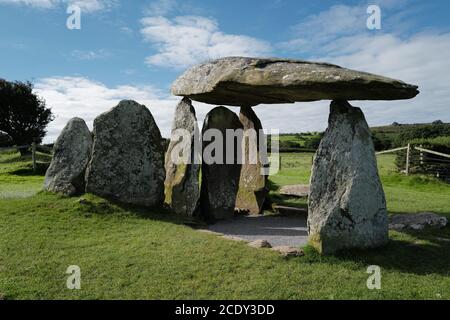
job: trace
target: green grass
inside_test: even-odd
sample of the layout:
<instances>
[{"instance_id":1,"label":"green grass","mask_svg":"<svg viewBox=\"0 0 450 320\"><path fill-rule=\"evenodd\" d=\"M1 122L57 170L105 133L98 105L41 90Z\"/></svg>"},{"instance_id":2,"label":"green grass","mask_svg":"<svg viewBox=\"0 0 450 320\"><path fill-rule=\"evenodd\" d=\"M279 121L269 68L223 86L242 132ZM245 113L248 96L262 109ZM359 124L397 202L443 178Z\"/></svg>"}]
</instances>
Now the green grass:
<instances>
[{"instance_id":1,"label":"green grass","mask_svg":"<svg viewBox=\"0 0 450 320\"><path fill-rule=\"evenodd\" d=\"M46 165L44 165L50 161L50 156L45 154L37 153L37 171L34 175L32 171L31 156L32 155L21 157L19 153L13 152L4 152L0 154L0 199L19 198L25 198L34 195L42 189L43 178L43 174L45 171Z\"/></svg>"},{"instance_id":2,"label":"green grass","mask_svg":"<svg viewBox=\"0 0 450 320\"><path fill-rule=\"evenodd\" d=\"M28 198L0 198L0 297L7 299L344 299L450 299L450 242L441 239L450 237L450 229L411 234L391 232L391 243L385 248L362 252L350 252L334 257L323 257L307 246L305 256L286 260L268 249L252 249L243 243L223 239L216 236L199 232L183 224L183 220L169 212L122 206L91 195L80 198L68 198L45 193L40 193ZM434 180L423 177L405 177L388 174L392 169L389 158L382 157L379 162L389 201L390 211L415 212L423 207L446 214L450 212L450 188ZM0 184L6 191L9 185L27 185L25 178L35 187L43 181L42 175L31 176L27 159L9 162L0 154ZM287 164L273 180L274 191L279 185L308 181L308 165L297 162L297 156L289 154L293 167ZM382 290L368 290L366 286L368 265L379 265L382 269ZM81 269L81 290L67 290L65 269L70 265L78 265ZM406 195L411 207L404 207L399 199ZM310 162L310 155L297 155L303 159Z\"/></svg>"}]
</instances>

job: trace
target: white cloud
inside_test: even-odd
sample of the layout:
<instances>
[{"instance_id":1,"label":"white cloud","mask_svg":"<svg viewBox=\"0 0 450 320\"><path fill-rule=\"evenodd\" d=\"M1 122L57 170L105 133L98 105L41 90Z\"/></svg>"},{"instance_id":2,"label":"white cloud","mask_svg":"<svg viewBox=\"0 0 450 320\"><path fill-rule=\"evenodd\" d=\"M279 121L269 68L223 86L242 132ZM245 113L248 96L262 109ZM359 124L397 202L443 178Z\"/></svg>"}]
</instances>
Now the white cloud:
<instances>
[{"instance_id":1,"label":"white cloud","mask_svg":"<svg viewBox=\"0 0 450 320\"><path fill-rule=\"evenodd\" d=\"M397 122L425 122L440 119L450 122L450 94L448 90L450 82L450 61L444 53L450 51L450 32L440 34L419 34L405 40L391 34L377 36L373 37L359 36L341 39L341 48L345 48L345 54L323 58L323 59L348 67L388 76L418 85L421 92L415 99L402 101L382 102L360 102L361 105L367 107L368 122L379 124Z\"/></svg>"},{"instance_id":2,"label":"white cloud","mask_svg":"<svg viewBox=\"0 0 450 320\"><path fill-rule=\"evenodd\" d=\"M331 44L343 37L365 34L374 34L388 32L395 34L399 34L408 30L411 26L411 22L408 18L414 11L410 4L415 0L371 0L354 6L341 4L332 6L326 10L306 17L303 21L295 25L291 28L292 36L289 40L279 43L278 47L283 50L305 53L314 52L328 52ZM367 9L369 5L376 5L380 6L381 12L382 30L378 31L368 29L366 23L369 16Z\"/></svg>"},{"instance_id":3,"label":"white cloud","mask_svg":"<svg viewBox=\"0 0 450 320\"><path fill-rule=\"evenodd\" d=\"M340 39L336 45L337 55L325 56L320 56L314 59L333 63L350 68L387 76L405 81L419 86L420 94L415 98L410 100L388 101L350 101L351 105L362 107L369 125L374 126L390 124L394 122L407 123L420 123L431 122L438 119L450 123L450 94L449 90L450 78L450 61L445 53L450 51L450 32L442 34L421 34L408 39L403 39L389 34L371 37L363 36L355 36ZM322 130L326 128L330 101L321 101L312 103L297 103L293 105L272 105L256 107L255 111L262 120L264 126L274 128L281 127L281 132L297 132Z\"/></svg>"},{"instance_id":4,"label":"white cloud","mask_svg":"<svg viewBox=\"0 0 450 320\"><path fill-rule=\"evenodd\" d=\"M118 3L118 0L0 0L0 4L5 4L24 5L29 6L34 8L45 9L52 9L57 7L61 5L76 5L80 7L83 12L89 13L101 11L110 9Z\"/></svg>"},{"instance_id":5,"label":"white cloud","mask_svg":"<svg viewBox=\"0 0 450 320\"><path fill-rule=\"evenodd\" d=\"M312 60L326 61L350 68L379 74L399 79L419 86L420 94L415 98L410 100L388 101L350 101L351 105L362 107L369 125L374 126L390 124L394 122L407 123L418 123L431 122L438 119L450 123L450 94L449 90L450 78L450 61L445 53L450 52L450 32L441 34L421 34L405 39L389 34L369 37L365 35L342 38L334 45L337 55L319 56ZM278 128L283 132L298 132L324 130L327 125L329 107L330 101L321 101L310 103L296 103L292 105L267 105L255 107L255 111L266 128Z\"/></svg>"},{"instance_id":6,"label":"white cloud","mask_svg":"<svg viewBox=\"0 0 450 320\"><path fill-rule=\"evenodd\" d=\"M118 0L64 0L62 1L71 5L76 5L80 7L83 12L94 12L108 10L112 8L112 7L116 5Z\"/></svg>"},{"instance_id":7,"label":"white cloud","mask_svg":"<svg viewBox=\"0 0 450 320\"><path fill-rule=\"evenodd\" d=\"M159 53L152 55L147 58L146 62L150 65L175 68L183 68L206 60L234 55L253 56L266 55L271 52L271 47L268 43L258 39L243 35L232 35L221 32L216 21L211 19L199 16L178 16L172 20L162 17L148 17L141 20L143 27L141 31L145 41L151 42Z\"/></svg>"},{"instance_id":8,"label":"white cloud","mask_svg":"<svg viewBox=\"0 0 450 320\"><path fill-rule=\"evenodd\" d=\"M145 11L146 16L147 15L154 16L163 16L168 14L177 8L179 5L176 0L156 0L158 1L153 1L150 3Z\"/></svg>"},{"instance_id":9,"label":"white cloud","mask_svg":"<svg viewBox=\"0 0 450 320\"><path fill-rule=\"evenodd\" d=\"M148 107L160 129L163 136L169 138L176 105L182 99L179 97L167 96L151 86L143 86L123 85L115 87L109 87L101 83L82 77L51 77L38 80L35 86L36 92L46 100L47 106L51 108L56 118L48 127L48 133L44 142L54 142L67 122L74 117L82 117L86 122L91 130L93 126L93 120L100 114L115 106L123 99L132 99ZM255 111L261 119L265 129L280 129L284 132L311 131L326 128L327 103L323 102L314 103L298 103L294 105L269 105L256 107ZM214 106L193 101L200 127L206 115ZM234 112L239 113L239 108L229 107ZM317 126L317 119L321 119L320 126Z\"/></svg>"},{"instance_id":10,"label":"white cloud","mask_svg":"<svg viewBox=\"0 0 450 320\"><path fill-rule=\"evenodd\" d=\"M131 99L147 106L151 112L160 129L163 136L169 137L175 108L181 97L170 97L162 93L158 90L150 86L121 85L116 87L109 87L99 82L93 81L84 77L51 77L38 80L35 85L36 93L45 99L48 107L52 108L52 111L56 117L54 121L49 124L48 133L44 142L53 142L58 136L63 128L70 119L74 117L81 117L87 122L88 126L92 129L94 119L100 114L110 109L118 104L122 99ZM198 119L202 121L206 113L213 107L199 103L195 103Z\"/></svg>"},{"instance_id":11,"label":"white cloud","mask_svg":"<svg viewBox=\"0 0 450 320\"><path fill-rule=\"evenodd\" d=\"M142 103L151 101L158 100L158 93L154 88L145 86L139 87L126 85L110 88L99 82L96 82L83 77L51 77L38 80L35 85L35 89L38 94L46 100L47 106L51 108L56 117L54 121L48 126L48 134L45 141L50 142L54 141L68 121L74 117L82 117L87 123L92 130L92 123L95 117L113 107L123 99L133 99Z\"/></svg>"},{"instance_id":12,"label":"white cloud","mask_svg":"<svg viewBox=\"0 0 450 320\"><path fill-rule=\"evenodd\" d=\"M425 33L407 37L403 34L384 32L366 32L365 27L365 11L363 11L362 24L350 17L351 24L344 22L337 27L338 32L333 33L333 26L328 30L317 29L313 27L317 22L311 17L305 20L308 26L304 37L295 37L290 40L307 45L314 38L330 40L321 40L320 50L315 51L315 59L334 63L347 67L397 78L420 86L420 95L414 99L402 101L354 101L353 105L362 107L370 125L381 125L395 122L427 122L439 119L450 122L450 96L448 88L450 81L450 61L445 53L450 52L450 33ZM70 118L77 116L84 118L91 128L93 119L99 114L113 107L122 99L133 99L149 107L164 136L169 136L174 109L180 98L170 96L150 86L125 85L113 87L81 77L53 77L39 80L35 87L58 117L49 127L49 135L45 141L53 141ZM182 68L212 58L230 55L258 55L270 52L270 45L263 41L253 38L240 35L232 35L221 32L216 21L200 16L184 16L171 19L161 17L149 17L142 20L142 34L145 40L153 44L157 52L148 58L147 62L152 65ZM268 129L279 129L283 132L294 132L324 130L327 124L329 101L281 105L265 105L256 107L255 111L261 119L264 127ZM329 10L325 13L314 15L320 19L328 19L333 11L334 17L361 11L349 7ZM203 120L205 115L213 106L194 102L199 120ZM393 0L383 0L390 10L394 10ZM135 71L131 69L122 71L127 75ZM239 108L230 108L237 113Z\"/></svg>"},{"instance_id":13,"label":"white cloud","mask_svg":"<svg viewBox=\"0 0 450 320\"><path fill-rule=\"evenodd\" d=\"M111 55L108 51L104 49L99 49L101 50L73 50L71 53L71 57L76 59L79 60L96 60L106 58L110 56Z\"/></svg>"},{"instance_id":14,"label":"white cloud","mask_svg":"<svg viewBox=\"0 0 450 320\"><path fill-rule=\"evenodd\" d=\"M404 123L417 122L428 122L438 119L450 122L450 94L447 87L450 82L450 61L445 53L450 51L450 33L418 33L411 35L411 26L407 18L418 6L405 6L413 1L378 0L369 2L381 5L383 31L369 31L365 28L367 4L362 3L353 7L344 5L334 6L323 12L309 17L294 27L294 36L283 44L282 48L292 53L308 53L310 59L334 63L342 66L383 75L419 85L421 93L413 100L387 101L353 101L353 105L362 107L370 125L378 125L389 124L395 121ZM261 114L263 119L268 119L272 123L282 123L286 131L305 131L325 128L329 101L324 101L311 104L295 104L292 108L288 119L283 116L286 109L272 111L266 106Z\"/></svg>"},{"instance_id":15,"label":"white cloud","mask_svg":"<svg viewBox=\"0 0 450 320\"><path fill-rule=\"evenodd\" d=\"M38 8L46 8L46 9L55 7L59 2L59 0L0 0L0 4L10 4L25 5Z\"/></svg>"}]
</instances>

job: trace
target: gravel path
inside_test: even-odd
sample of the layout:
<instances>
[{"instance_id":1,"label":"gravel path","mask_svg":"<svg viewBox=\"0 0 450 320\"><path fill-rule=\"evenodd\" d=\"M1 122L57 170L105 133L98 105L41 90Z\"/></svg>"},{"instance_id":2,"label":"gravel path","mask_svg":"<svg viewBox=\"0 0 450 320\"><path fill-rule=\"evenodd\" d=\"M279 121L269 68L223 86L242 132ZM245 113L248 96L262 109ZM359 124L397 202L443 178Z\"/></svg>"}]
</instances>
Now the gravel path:
<instances>
[{"instance_id":1,"label":"gravel path","mask_svg":"<svg viewBox=\"0 0 450 320\"><path fill-rule=\"evenodd\" d=\"M307 229L306 216L259 216L255 217L249 216L247 217L240 217L230 220L222 221L208 227L208 230L226 235L243 239L248 241L252 241L260 239L267 240L273 246L290 246L295 247L304 246L307 242Z\"/></svg>"}]
</instances>

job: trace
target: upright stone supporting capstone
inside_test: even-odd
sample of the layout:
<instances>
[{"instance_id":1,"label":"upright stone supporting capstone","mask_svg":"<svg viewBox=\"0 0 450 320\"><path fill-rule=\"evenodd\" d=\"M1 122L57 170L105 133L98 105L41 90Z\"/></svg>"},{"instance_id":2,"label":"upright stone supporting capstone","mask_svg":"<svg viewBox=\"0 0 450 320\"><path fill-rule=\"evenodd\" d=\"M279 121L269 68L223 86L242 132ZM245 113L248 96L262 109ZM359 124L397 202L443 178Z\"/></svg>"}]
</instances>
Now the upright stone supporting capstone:
<instances>
[{"instance_id":1,"label":"upright stone supporting capstone","mask_svg":"<svg viewBox=\"0 0 450 320\"><path fill-rule=\"evenodd\" d=\"M239 184L239 189L236 201L236 211L243 212L252 215L256 215L261 213L265 198L268 192L266 187L267 181L267 175L264 175L263 166L261 159L259 135L262 126L261 122L254 111L251 107L241 107L239 118L243 126L244 132L244 139L243 150L244 159L241 170Z\"/></svg>"},{"instance_id":2,"label":"upright stone supporting capstone","mask_svg":"<svg viewBox=\"0 0 450 320\"><path fill-rule=\"evenodd\" d=\"M329 124L315 157L312 170L308 220L309 242L323 254L332 254L342 249L363 248L371 248L385 245L388 241L388 222L385 196L378 173L374 147L368 125L362 112L359 108L352 107L347 101L332 101Z\"/></svg>"},{"instance_id":3,"label":"upright stone supporting capstone","mask_svg":"<svg viewBox=\"0 0 450 320\"><path fill-rule=\"evenodd\" d=\"M190 99L184 98L176 107L174 120L172 128L171 140L166 154L165 167L166 171L165 190L165 201L176 213L188 216L192 216L196 215L199 207L200 191L199 177L201 164L200 160L200 146L199 131L195 112Z\"/></svg>"},{"instance_id":4,"label":"upright stone supporting capstone","mask_svg":"<svg viewBox=\"0 0 450 320\"><path fill-rule=\"evenodd\" d=\"M63 194L69 196L83 193L85 188L85 172L91 155L92 145L92 136L84 120L79 118L73 118L67 124L54 145L53 152L54 150L52 161L46 173L44 185L44 190Z\"/></svg>"},{"instance_id":5,"label":"upright stone supporting capstone","mask_svg":"<svg viewBox=\"0 0 450 320\"><path fill-rule=\"evenodd\" d=\"M203 139L202 146L203 161L202 166L201 203L201 207L202 215L208 219L215 220L224 219L233 217L239 185L239 181L241 168L240 159L242 141L236 140L232 134L241 129L241 135L243 127L236 114L225 107L216 107L208 113L203 124L202 135ZM229 136L227 140L227 129L229 129Z\"/></svg>"},{"instance_id":6,"label":"upright stone supporting capstone","mask_svg":"<svg viewBox=\"0 0 450 320\"><path fill-rule=\"evenodd\" d=\"M124 203L148 206L157 206L163 203L164 195L164 181L165 177L164 162L164 151L162 147L162 138L159 130L149 110L144 106L134 101L124 100L111 110L100 115L94 120L94 140L92 156L86 174L86 191L92 193L117 200Z\"/></svg>"}]
</instances>

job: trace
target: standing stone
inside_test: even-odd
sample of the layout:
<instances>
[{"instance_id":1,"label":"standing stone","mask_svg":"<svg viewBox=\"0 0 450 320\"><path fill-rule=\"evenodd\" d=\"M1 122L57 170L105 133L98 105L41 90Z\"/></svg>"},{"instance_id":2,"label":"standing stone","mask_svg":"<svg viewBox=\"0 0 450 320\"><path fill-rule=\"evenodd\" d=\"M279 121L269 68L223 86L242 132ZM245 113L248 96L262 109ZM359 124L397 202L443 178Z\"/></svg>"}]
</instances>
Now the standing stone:
<instances>
[{"instance_id":1,"label":"standing stone","mask_svg":"<svg viewBox=\"0 0 450 320\"><path fill-rule=\"evenodd\" d=\"M202 133L203 141L202 152L203 156L202 171L201 200L202 214L207 218L213 220L224 219L233 217L238 189L241 167L238 160L242 141L236 139L226 138L226 133L227 129L233 129L228 133L232 133L239 129L242 131L242 125L235 113L224 107L216 107L207 114L203 126ZM234 154L230 154L232 150Z\"/></svg>"},{"instance_id":2,"label":"standing stone","mask_svg":"<svg viewBox=\"0 0 450 320\"><path fill-rule=\"evenodd\" d=\"M362 112L359 108L352 107L347 101L332 101L331 106L331 113L329 119L329 124L315 157L312 170L308 220L309 242L323 254L332 254L342 249L361 248L371 248L385 245L388 241L388 222L385 197L381 182L378 173L374 147L368 125Z\"/></svg>"},{"instance_id":3,"label":"standing stone","mask_svg":"<svg viewBox=\"0 0 450 320\"><path fill-rule=\"evenodd\" d=\"M73 118L67 124L54 145L52 161L46 173L44 185L44 190L52 192L61 193L65 195L70 196L83 193L85 188L85 172L90 158L92 147L92 136L84 120L79 118Z\"/></svg>"},{"instance_id":4,"label":"standing stone","mask_svg":"<svg viewBox=\"0 0 450 320\"><path fill-rule=\"evenodd\" d=\"M264 169L260 156L263 154L259 152L259 132L262 128L261 122L251 107L241 107L239 118L243 126L244 132L244 143L243 148L244 160L242 165L239 183L239 189L236 201L236 210L240 212L256 215L261 213L264 201L268 191L266 187L267 179L267 175L262 174Z\"/></svg>"},{"instance_id":5,"label":"standing stone","mask_svg":"<svg viewBox=\"0 0 450 320\"><path fill-rule=\"evenodd\" d=\"M194 109L191 102L188 98L184 98L178 105L175 111L175 116L172 131L171 140L166 154L165 167L166 171L165 190L165 202L178 214L189 216L194 216L197 212L199 206L200 192L199 177L200 169L199 154L200 150L194 149L200 145L197 121ZM183 134L183 138L180 142L180 134ZM181 150L181 159L179 158Z\"/></svg>"},{"instance_id":6,"label":"standing stone","mask_svg":"<svg viewBox=\"0 0 450 320\"><path fill-rule=\"evenodd\" d=\"M156 206L162 203L164 195L164 181L165 177L164 162L164 151L162 147L162 140L160 132L149 110L144 106L133 101L123 100L119 105L97 117L94 122L94 140L92 156L86 174L87 180L86 191L125 203L149 206Z\"/></svg>"}]
</instances>

